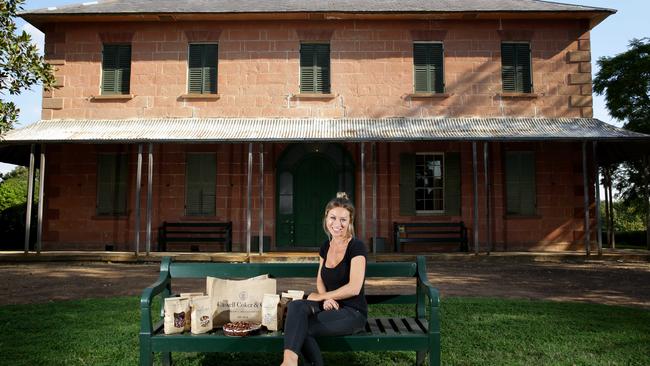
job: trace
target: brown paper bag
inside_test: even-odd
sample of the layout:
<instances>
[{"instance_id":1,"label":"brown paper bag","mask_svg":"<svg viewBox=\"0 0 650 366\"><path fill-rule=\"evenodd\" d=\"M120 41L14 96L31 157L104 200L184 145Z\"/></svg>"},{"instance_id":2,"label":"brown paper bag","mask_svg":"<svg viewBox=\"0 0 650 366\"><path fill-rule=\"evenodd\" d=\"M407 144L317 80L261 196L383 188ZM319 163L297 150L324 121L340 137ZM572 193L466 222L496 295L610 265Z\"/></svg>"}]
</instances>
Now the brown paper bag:
<instances>
[{"instance_id":1,"label":"brown paper bag","mask_svg":"<svg viewBox=\"0 0 650 366\"><path fill-rule=\"evenodd\" d=\"M194 296L191 301L191 334L200 334L205 333L213 329L212 321L211 300L209 296Z\"/></svg>"},{"instance_id":2,"label":"brown paper bag","mask_svg":"<svg viewBox=\"0 0 650 366\"><path fill-rule=\"evenodd\" d=\"M211 299L213 315L213 327L219 327L228 322L243 321L255 323L261 323L262 319L262 301L264 293L276 293L276 280L268 278L268 275L264 275L242 280L232 280L209 277L207 279L207 291Z\"/></svg>"},{"instance_id":3,"label":"brown paper bag","mask_svg":"<svg viewBox=\"0 0 650 366\"><path fill-rule=\"evenodd\" d=\"M277 331L279 328L279 310L280 296L276 294L264 294L262 302L262 325L266 327L269 331Z\"/></svg>"},{"instance_id":4,"label":"brown paper bag","mask_svg":"<svg viewBox=\"0 0 650 366\"><path fill-rule=\"evenodd\" d=\"M181 333L185 330L190 330L190 302L189 298L177 297L165 298L164 305L164 334L174 334Z\"/></svg>"}]
</instances>

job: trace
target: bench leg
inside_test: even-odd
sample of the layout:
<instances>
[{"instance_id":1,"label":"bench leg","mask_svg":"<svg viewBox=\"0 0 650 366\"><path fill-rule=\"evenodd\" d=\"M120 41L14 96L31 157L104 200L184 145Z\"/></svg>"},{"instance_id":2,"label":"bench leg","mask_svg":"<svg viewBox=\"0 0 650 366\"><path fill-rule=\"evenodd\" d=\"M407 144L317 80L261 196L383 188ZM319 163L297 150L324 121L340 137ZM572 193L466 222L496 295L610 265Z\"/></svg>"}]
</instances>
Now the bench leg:
<instances>
[{"instance_id":1,"label":"bench leg","mask_svg":"<svg viewBox=\"0 0 650 366\"><path fill-rule=\"evenodd\" d=\"M424 351L417 351L416 354L416 366L424 366L426 358L426 352Z\"/></svg>"},{"instance_id":2,"label":"bench leg","mask_svg":"<svg viewBox=\"0 0 650 366\"><path fill-rule=\"evenodd\" d=\"M429 347L429 366L441 366L441 354L440 333L434 334L430 334Z\"/></svg>"},{"instance_id":3,"label":"bench leg","mask_svg":"<svg viewBox=\"0 0 650 366\"><path fill-rule=\"evenodd\" d=\"M140 366L152 366L153 364L153 354L148 344L144 344L148 342L147 341L141 339L140 350Z\"/></svg>"},{"instance_id":4,"label":"bench leg","mask_svg":"<svg viewBox=\"0 0 650 366\"><path fill-rule=\"evenodd\" d=\"M161 362L163 366L170 366L172 365L172 361L171 352L162 352L161 355Z\"/></svg>"}]
</instances>

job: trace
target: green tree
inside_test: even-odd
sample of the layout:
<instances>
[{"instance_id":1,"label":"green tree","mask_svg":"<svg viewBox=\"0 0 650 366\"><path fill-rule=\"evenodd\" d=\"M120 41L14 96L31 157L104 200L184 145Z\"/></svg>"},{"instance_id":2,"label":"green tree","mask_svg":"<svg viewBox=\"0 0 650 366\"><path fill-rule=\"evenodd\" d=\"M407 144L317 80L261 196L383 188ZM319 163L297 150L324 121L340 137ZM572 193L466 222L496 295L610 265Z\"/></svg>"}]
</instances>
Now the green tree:
<instances>
[{"instance_id":1,"label":"green tree","mask_svg":"<svg viewBox=\"0 0 650 366\"><path fill-rule=\"evenodd\" d=\"M624 122L624 128L638 132L650 134L650 38L634 39L630 42L628 50L613 57L602 57L598 60L599 70L594 80L594 91L600 95L605 95L606 105L612 117ZM625 162L615 185L619 191L619 195L626 204L637 206L639 212L645 215L646 227L646 242L650 250L650 156L644 156L637 160Z\"/></svg>"},{"instance_id":2,"label":"green tree","mask_svg":"<svg viewBox=\"0 0 650 366\"><path fill-rule=\"evenodd\" d=\"M31 41L31 36L24 31L17 33L15 19L18 10L22 10L23 0L0 0L0 135L12 128L18 117L19 110L14 103L5 100L7 94L16 95L36 84L42 83L46 89L51 88L55 80L52 66L45 62L44 58L38 54L37 47Z\"/></svg>"}]
</instances>

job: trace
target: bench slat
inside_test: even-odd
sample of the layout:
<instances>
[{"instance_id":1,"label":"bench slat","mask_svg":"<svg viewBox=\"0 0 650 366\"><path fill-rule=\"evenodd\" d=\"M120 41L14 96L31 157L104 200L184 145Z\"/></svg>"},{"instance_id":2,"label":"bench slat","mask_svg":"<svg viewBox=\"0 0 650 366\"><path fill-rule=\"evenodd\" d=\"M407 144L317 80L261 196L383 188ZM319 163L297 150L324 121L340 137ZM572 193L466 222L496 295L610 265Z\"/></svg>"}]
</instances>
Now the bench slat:
<instances>
[{"instance_id":1,"label":"bench slat","mask_svg":"<svg viewBox=\"0 0 650 366\"><path fill-rule=\"evenodd\" d=\"M426 333L426 329L422 328L420 324L416 322L414 318L403 318L402 321L406 323L411 328L411 332L413 333L417 333L422 334Z\"/></svg>"},{"instance_id":2,"label":"bench slat","mask_svg":"<svg viewBox=\"0 0 650 366\"><path fill-rule=\"evenodd\" d=\"M377 323L377 319L371 318L369 318L367 323L366 328L369 328L369 332L370 334L375 336L377 335L381 335L382 333Z\"/></svg>"},{"instance_id":3,"label":"bench slat","mask_svg":"<svg viewBox=\"0 0 650 366\"><path fill-rule=\"evenodd\" d=\"M428 333L428 323L426 319L418 318L414 320L425 333Z\"/></svg>"},{"instance_id":4,"label":"bench slat","mask_svg":"<svg viewBox=\"0 0 650 366\"><path fill-rule=\"evenodd\" d=\"M224 238L201 237L185 237L181 238L173 237L168 237L164 240L169 243L190 242L204 241L207 242L223 242L227 240Z\"/></svg>"},{"instance_id":5,"label":"bench slat","mask_svg":"<svg viewBox=\"0 0 650 366\"><path fill-rule=\"evenodd\" d=\"M433 230L426 230L428 231L420 230L417 231L413 230L410 230L403 232L407 235L415 235L432 234L436 234L440 235L445 234L454 234L459 235L461 234L459 230L454 231L446 230L435 231Z\"/></svg>"},{"instance_id":6,"label":"bench slat","mask_svg":"<svg viewBox=\"0 0 650 366\"><path fill-rule=\"evenodd\" d=\"M170 227L170 228L185 227L220 227L229 228L232 226L231 223L211 222L181 222L183 223L175 222L164 222L162 226L165 228Z\"/></svg>"}]
</instances>

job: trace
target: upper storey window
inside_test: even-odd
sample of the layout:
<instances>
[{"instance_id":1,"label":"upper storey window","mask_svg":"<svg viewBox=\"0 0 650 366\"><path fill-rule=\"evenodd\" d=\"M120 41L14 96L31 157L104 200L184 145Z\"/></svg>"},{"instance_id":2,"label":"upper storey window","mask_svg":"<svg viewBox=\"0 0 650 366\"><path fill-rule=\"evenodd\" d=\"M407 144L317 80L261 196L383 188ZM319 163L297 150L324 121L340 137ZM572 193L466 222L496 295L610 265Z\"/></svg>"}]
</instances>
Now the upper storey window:
<instances>
[{"instance_id":1,"label":"upper storey window","mask_svg":"<svg viewBox=\"0 0 650 366\"><path fill-rule=\"evenodd\" d=\"M218 44L189 44L188 70L188 92L191 94L217 94L217 75L218 53Z\"/></svg>"},{"instance_id":2,"label":"upper storey window","mask_svg":"<svg viewBox=\"0 0 650 366\"><path fill-rule=\"evenodd\" d=\"M101 91L102 95L129 94L130 86L131 47L131 44L104 44L102 58L102 76Z\"/></svg>"},{"instance_id":3,"label":"upper storey window","mask_svg":"<svg viewBox=\"0 0 650 366\"><path fill-rule=\"evenodd\" d=\"M300 49L300 92L303 93L330 94L330 45L327 43L302 43Z\"/></svg>"},{"instance_id":4,"label":"upper storey window","mask_svg":"<svg viewBox=\"0 0 650 366\"><path fill-rule=\"evenodd\" d=\"M529 43L507 43L503 42L501 47L503 92L520 93L532 93L531 58L531 52Z\"/></svg>"},{"instance_id":5,"label":"upper storey window","mask_svg":"<svg viewBox=\"0 0 650 366\"><path fill-rule=\"evenodd\" d=\"M444 93L443 51L443 43L419 42L413 44L414 80L414 88L416 93Z\"/></svg>"}]
</instances>

